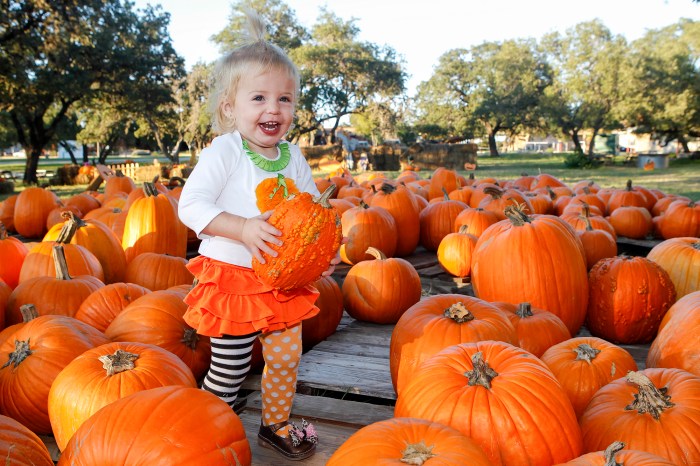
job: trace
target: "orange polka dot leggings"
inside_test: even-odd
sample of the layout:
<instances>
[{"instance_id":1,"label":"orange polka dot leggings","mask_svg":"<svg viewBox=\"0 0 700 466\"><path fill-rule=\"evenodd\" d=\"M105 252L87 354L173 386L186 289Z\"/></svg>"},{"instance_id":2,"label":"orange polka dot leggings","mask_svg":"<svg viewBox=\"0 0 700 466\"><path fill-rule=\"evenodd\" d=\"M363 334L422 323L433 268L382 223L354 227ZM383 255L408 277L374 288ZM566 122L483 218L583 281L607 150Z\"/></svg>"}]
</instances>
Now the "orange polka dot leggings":
<instances>
[{"instance_id":1,"label":"orange polka dot leggings","mask_svg":"<svg viewBox=\"0 0 700 466\"><path fill-rule=\"evenodd\" d=\"M261 380L262 410L262 423L266 426L289 420L294 396L296 390L297 372L302 350L301 323L291 328L260 334L254 334L242 336L234 336L226 335L220 338L211 337L212 353L210 368L202 384L202 388L213 393L231 406L234 405L239 389L249 370L254 339L259 338L262 344L263 357L265 364ZM279 435L286 436L289 428L285 427L275 432Z\"/></svg>"}]
</instances>

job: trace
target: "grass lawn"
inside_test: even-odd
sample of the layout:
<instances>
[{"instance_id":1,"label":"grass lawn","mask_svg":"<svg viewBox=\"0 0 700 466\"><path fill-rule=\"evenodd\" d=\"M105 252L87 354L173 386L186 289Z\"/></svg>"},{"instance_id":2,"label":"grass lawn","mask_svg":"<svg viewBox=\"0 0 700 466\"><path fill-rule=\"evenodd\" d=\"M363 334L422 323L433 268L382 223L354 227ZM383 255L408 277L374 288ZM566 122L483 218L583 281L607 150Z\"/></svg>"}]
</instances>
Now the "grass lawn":
<instances>
[{"instance_id":1,"label":"grass lawn","mask_svg":"<svg viewBox=\"0 0 700 466\"><path fill-rule=\"evenodd\" d=\"M549 154L513 153L494 157L480 155L478 159L478 168L474 173L476 178L514 179L525 173L532 175L547 173L556 177L570 185L580 180L585 179L594 181L602 187L624 187L627 180L632 179L635 185L658 189L664 192L688 196L694 200L700 200L700 160L680 159L671 158L669 168L646 171L633 165L624 165L622 157L617 157L614 163L591 169L574 169L564 166L565 154ZM51 186L62 199L85 190L86 185ZM65 164L67 160L49 159L42 159L39 164L40 169L53 170ZM24 167L24 159L1 164L0 170L22 171ZM152 165L154 156L129 158L136 162ZM109 163L123 163L124 157L109 158ZM23 189L21 182L16 182L16 192ZM386 172L388 177L395 177L399 172ZM187 161L189 154L181 154L181 161ZM429 171L420 171L421 176L431 176ZM164 164L170 163L166 158L162 157L158 160ZM318 177L327 175L324 173L313 173ZM1 201L9 195L0 195ZM468 171L459 172L468 176Z\"/></svg>"}]
</instances>

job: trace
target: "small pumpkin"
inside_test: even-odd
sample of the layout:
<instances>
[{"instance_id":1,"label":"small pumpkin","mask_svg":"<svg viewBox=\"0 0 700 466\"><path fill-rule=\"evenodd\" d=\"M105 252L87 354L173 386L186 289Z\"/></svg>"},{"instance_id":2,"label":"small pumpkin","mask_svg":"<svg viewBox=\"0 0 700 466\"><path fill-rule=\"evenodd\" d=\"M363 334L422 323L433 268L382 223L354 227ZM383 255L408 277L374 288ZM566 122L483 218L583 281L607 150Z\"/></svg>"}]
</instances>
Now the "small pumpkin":
<instances>
[{"instance_id":1,"label":"small pumpkin","mask_svg":"<svg viewBox=\"0 0 700 466\"><path fill-rule=\"evenodd\" d=\"M5 464L15 466L53 466L54 463L46 446L38 436L19 422L10 417L4 415L0 415L0 457L4 459Z\"/></svg>"},{"instance_id":2,"label":"small pumpkin","mask_svg":"<svg viewBox=\"0 0 700 466\"><path fill-rule=\"evenodd\" d=\"M39 238L43 236L47 230L46 226L46 222L49 212L59 205L60 201L57 195L50 190L38 187L27 187L19 194L14 207L14 229L21 235L27 238Z\"/></svg>"},{"instance_id":3,"label":"small pumpkin","mask_svg":"<svg viewBox=\"0 0 700 466\"><path fill-rule=\"evenodd\" d=\"M335 190L335 185L327 189L320 197L314 198L309 193L303 192L277 205L268 221L282 232L279 238L282 242L282 246L269 245L278 254L274 258L263 252L265 263L261 263L254 257L252 261L252 268L260 280L271 287L285 291L305 286L316 280L329 268L330 262L338 252L342 238L342 226L340 217L327 200Z\"/></svg>"},{"instance_id":4,"label":"small pumpkin","mask_svg":"<svg viewBox=\"0 0 700 466\"><path fill-rule=\"evenodd\" d=\"M366 252L375 258L373 260L360 262L352 266L345 277L342 287L345 309L353 318L364 321L381 324L396 323L405 311L420 300L422 288L420 278L414 267L406 260L399 258L388 258L378 249L370 247Z\"/></svg>"},{"instance_id":5,"label":"small pumpkin","mask_svg":"<svg viewBox=\"0 0 700 466\"><path fill-rule=\"evenodd\" d=\"M467 225L462 225L457 233L449 233L440 241L437 251L437 258L439 263L447 272L456 277L466 277L470 276L472 254L478 239L475 235L469 234Z\"/></svg>"},{"instance_id":6,"label":"small pumpkin","mask_svg":"<svg viewBox=\"0 0 700 466\"><path fill-rule=\"evenodd\" d=\"M539 357L553 345L570 339L571 337L567 327L559 317L552 313L541 309L533 308L530 303L525 302L517 305L506 303L492 303L500 309L504 310L516 332L518 342L518 346Z\"/></svg>"},{"instance_id":7,"label":"small pumpkin","mask_svg":"<svg viewBox=\"0 0 700 466\"><path fill-rule=\"evenodd\" d=\"M284 177L281 173L274 177L268 178L259 183L255 190L256 198L256 204L260 212L266 212L275 208L278 204L292 195L300 193L293 179Z\"/></svg>"},{"instance_id":8,"label":"small pumpkin","mask_svg":"<svg viewBox=\"0 0 700 466\"><path fill-rule=\"evenodd\" d=\"M664 458L644 451L636 450L625 450L625 445L623 442L615 441L603 451L592 452L583 455L573 460L554 466L618 466L622 465L647 466L676 466L676 464Z\"/></svg>"},{"instance_id":9,"label":"small pumpkin","mask_svg":"<svg viewBox=\"0 0 700 466\"><path fill-rule=\"evenodd\" d=\"M383 208L370 206L362 201L359 206L351 208L342 214L341 219L343 236L348 239L340 248L340 255L343 262L351 265L366 260L374 258L365 252L370 246L381 251L388 257L394 257L398 238L398 233L395 220L391 214Z\"/></svg>"},{"instance_id":10,"label":"small pumpkin","mask_svg":"<svg viewBox=\"0 0 700 466\"><path fill-rule=\"evenodd\" d=\"M314 282L313 285L319 292L319 296L315 304L319 309L319 313L309 319L305 320L302 327L302 342L304 351L308 351L314 346L327 338L335 332L342 318L344 309L343 304L343 295L340 287L333 277L329 276L325 276Z\"/></svg>"},{"instance_id":11,"label":"small pumpkin","mask_svg":"<svg viewBox=\"0 0 700 466\"><path fill-rule=\"evenodd\" d=\"M19 281L20 271L28 251L27 246L16 238L8 236L7 231L4 224L0 221L0 257L2 257L2 261L0 264L0 278L11 288L15 288Z\"/></svg>"},{"instance_id":12,"label":"small pumpkin","mask_svg":"<svg viewBox=\"0 0 700 466\"><path fill-rule=\"evenodd\" d=\"M125 282L137 284L153 291L160 290L164 290L177 285L192 285L194 278L191 272L187 269L187 260L181 257L152 252L145 252L137 256L130 262L126 268L125 277Z\"/></svg>"},{"instance_id":13,"label":"small pumpkin","mask_svg":"<svg viewBox=\"0 0 700 466\"><path fill-rule=\"evenodd\" d=\"M98 289L90 294L80 305L74 317L79 320L88 324L103 332L104 332L115 317L118 314L126 307L140 297L152 292L143 286L132 283L120 282L110 284Z\"/></svg>"}]
</instances>

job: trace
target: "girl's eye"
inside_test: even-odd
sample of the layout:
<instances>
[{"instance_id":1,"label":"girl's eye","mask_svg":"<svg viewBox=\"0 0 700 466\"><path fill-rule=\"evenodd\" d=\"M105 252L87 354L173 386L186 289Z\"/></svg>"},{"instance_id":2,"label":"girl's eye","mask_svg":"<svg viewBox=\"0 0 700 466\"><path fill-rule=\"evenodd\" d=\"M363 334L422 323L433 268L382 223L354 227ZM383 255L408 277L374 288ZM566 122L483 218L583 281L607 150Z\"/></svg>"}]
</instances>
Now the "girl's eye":
<instances>
[{"instance_id":1,"label":"girl's eye","mask_svg":"<svg viewBox=\"0 0 700 466\"><path fill-rule=\"evenodd\" d=\"M291 102L291 99L288 97L282 97L281 96L280 101L285 102Z\"/></svg>"},{"instance_id":2,"label":"girl's eye","mask_svg":"<svg viewBox=\"0 0 700 466\"><path fill-rule=\"evenodd\" d=\"M265 98L261 95L258 95L253 98L254 101L263 101L264 99Z\"/></svg>"}]
</instances>

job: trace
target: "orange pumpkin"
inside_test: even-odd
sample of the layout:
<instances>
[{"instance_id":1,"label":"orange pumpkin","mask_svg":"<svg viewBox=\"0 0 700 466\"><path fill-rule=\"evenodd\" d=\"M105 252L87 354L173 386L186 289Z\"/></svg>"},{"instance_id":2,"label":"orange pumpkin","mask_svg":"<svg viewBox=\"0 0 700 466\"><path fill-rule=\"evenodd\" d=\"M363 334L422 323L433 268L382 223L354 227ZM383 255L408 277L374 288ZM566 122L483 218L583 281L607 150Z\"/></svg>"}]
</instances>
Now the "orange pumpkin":
<instances>
[{"instance_id":1,"label":"orange pumpkin","mask_svg":"<svg viewBox=\"0 0 700 466\"><path fill-rule=\"evenodd\" d=\"M370 247L365 251L375 259L360 262L352 266L343 281L342 290L345 308L349 315L359 320L381 324L395 323L407 309L420 300L422 288L420 278L414 267L406 260L399 258L388 258L376 248Z\"/></svg>"},{"instance_id":2,"label":"orange pumpkin","mask_svg":"<svg viewBox=\"0 0 700 466\"><path fill-rule=\"evenodd\" d=\"M590 289L587 319L587 326L592 334L610 341L630 344L650 342L656 334L662 317L675 301L675 288L668 274L657 264L643 257L617 256L599 261L591 270L589 276Z\"/></svg>"},{"instance_id":3,"label":"orange pumpkin","mask_svg":"<svg viewBox=\"0 0 700 466\"><path fill-rule=\"evenodd\" d=\"M496 187L487 187L484 191L487 196L479 203L478 207L494 212L500 220L506 219L505 210L506 206L520 206L524 212L530 214L534 213L533 209L528 197L514 189L503 189Z\"/></svg>"},{"instance_id":4,"label":"orange pumpkin","mask_svg":"<svg viewBox=\"0 0 700 466\"><path fill-rule=\"evenodd\" d=\"M545 351L540 358L550 369L560 383L567 394L574 408L576 415L580 417L593 395L602 387L610 382L626 375L627 371L637 371L637 365L631 354L624 349L597 337L577 337L556 344Z\"/></svg>"},{"instance_id":5,"label":"orange pumpkin","mask_svg":"<svg viewBox=\"0 0 700 466\"><path fill-rule=\"evenodd\" d=\"M334 334L342 318L344 309L343 304L343 295L340 287L333 277L329 276L325 276L314 282L313 285L319 292L319 296L315 303L319 309L319 313L303 322L302 329L302 341L304 351L308 351L314 346Z\"/></svg>"},{"instance_id":6,"label":"orange pumpkin","mask_svg":"<svg viewBox=\"0 0 700 466\"><path fill-rule=\"evenodd\" d=\"M659 228L662 238L667 239L677 237L700 237L700 204L692 201L688 202L681 200L670 203L663 216L660 217Z\"/></svg>"},{"instance_id":7,"label":"orange pumpkin","mask_svg":"<svg viewBox=\"0 0 700 466\"><path fill-rule=\"evenodd\" d=\"M633 372L602 387L592 398L580 419L585 451L589 452L602 450L615 441L623 441L631 450L641 450L663 457L678 465L690 465L700 463L700 446L696 433L700 431L700 377L680 369L662 369L652 368L637 372Z\"/></svg>"},{"instance_id":8,"label":"orange pumpkin","mask_svg":"<svg viewBox=\"0 0 700 466\"><path fill-rule=\"evenodd\" d=\"M625 189L617 189L613 191L607 203L607 209L611 216L618 207L627 206L642 207L646 209L647 205L647 200L641 192L634 190L632 184L632 180L628 180Z\"/></svg>"},{"instance_id":9,"label":"orange pumpkin","mask_svg":"<svg viewBox=\"0 0 700 466\"><path fill-rule=\"evenodd\" d=\"M177 201L158 191L153 183L144 183L144 197L136 200L129 208L126 216L122 241L122 246L125 252L127 263L131 262L138 255L145 252L161 253L184 258L186 254L187 242L187 229L177 216Z\"/></svg>"},{"instance_id":10,"label":"orange pumpkin","mask_svg":"<svg viewBox=\"0 0 700 466\"><path fill-rule=\"evenodd\" d=\"M104 344L109 341L102 333L88 325L68 316L44 315L36 318L19 327L0 344L0 361L6 361L0 368L0 411L20 422L39 435L50 435L52 432L48 414L48 395L51 385L62 369L78 356L89 349Z\"/></svg>"},{"instance_id":11,"label":"orange pumpkin","mask_svg":"<svg viewBox=\"0 0 700 466\"><path fill-rule=\"evenodd\" d=\"M609 221L615 230L617 235L635 239L644 239L651 233L653 224L651 215L647 209L643 207L629 206L619 206L609 215Z\"/></svg>"},{"instance_id":12,"label":"orange pumpkin","mask_svg":"<svg viewBox=\"0 0 700 466\"><path fill-rule=\"evenodd\" d=\"M420 243L425 249L436 252L443 238L454 231L454 224L457 217L464 209L468 208L467 204L449 199L446 194L443 199L434 198L428 206L420 212L419 219L420 239Z\"/></svg>"},{"instance_id":13,"label":"orange pumpkin","mask_svg":"<svg viewBox=\"0 0 700 466\"><path fill-rule=\"evenodd\" d=\"M603 451L594 452L585 454L573 460L554 466L613 466L618 465L651 466L677 466L672 462L659 456L639 450L625 450L625 443L616 441Z\"/></svg>"},{"instance_id":14,"label":"orange pumpkin","mask_svg":"<svg viewBox=\"0 0 700 466\"><path fill-rule=\"evenodd\" d=\"M275 206L292 195L300 193L293 179L284 177L281 173L274 177L268 178L259 183L255 191L257 203L256 204L260 212L266 212L275 208Z\"/></svg>"},{"instance_id":15,"label":"orange pumpkin","mask_svg":"<svg viewBox=\"0 0 700 466\"><path fill-rule=\"evenodd\" d=\"M696 336L700 335L700 290L686 295L680 299L669 309L661 323L658 333L652 343L647 354L646 367L673 367L683 369L700 377L700 339Z\"/></svg>"},{"instance_id":16,"label":"orange pumpkin","mask_svg":"<svg viewBox=\"0 0 700 466\"><path fill-rule=\"evenodd\" d=\"M549 348L558 343L568 340L571 336L566 326L561 319L552 313L541 309L534 308L528 303L522 303L515 305L508 303L492 303L504 311L515 329L518 342L518 346L539 357Z\"/></svg>"},{"instance_id":17,"label":"orange pumpkin","mask_svg":"<svg viewBox=\"0 0 700 466\"><path fill-rule=\"evenodd\" d=\"M590 270L601 259L613 257L617 255L617 243L611 234L602 229L594 229L588 217L583 217L585 222L587 222L587 226L585 230L577 230L576 233L580 240L584 249L586 260L587 270Z\"/></svg>"},{"instance_id":18,"label":"orange pumpkin","mask_svg":"<svg viewBox=\"0 0 700 466\"><path fill-rule=\"evenodd\" d=\"M135 460L151 464L197 464L211 466L251 465L251 453L243 425L239 418L227 404L211 393L200 389L180 386L167 386L138 392L109 404L85 421L70 440L58 461L61 466L84 465L131 464ZM124 425L138 426L128 430Z\"/></svg>"},{"instance_id":19,"label":"orange pumpkin","mask_svg":"<svg viewBox=\"0 0 700 466\"><path fill-rule=\"evenodd\" d=\"M116 315L105 331L105 335L113 341L149 343L163 348L178 356L191 370L198 381L208 369L211 353L210 338L198 335L185 321L183 317L187 307L183 300L183 293L170 290L158 290L147 294L137 299Z\"/></svg>"},{"instance_id":20,"label":"orange pumpkin","mask_svg":"<svg viewBox=\"0 0 700 466\"><path fill-rule=\"evenodd\" d=\"M653 261L660 265L669 275L671 280L674 284L676 291L676 299L679 299L686 295L695 291L700 291L700 247L700 238L694 237L681 237L666 240L661 242L652 248L647 255L648 259Z\"/></svg>"},{"instance_id":21,"label":"orange pumpkin","mask_svg":"<svg viewBox=\"0 0 700 466\"><path fill-rule=\"evenodd\" d=\"M53 466L54 463L46 446L40 438L25 426L8 416L0 415L0 457L5 459L6 464L16 466Z\"/></svg>"},{"instance_id":22,"label":"orange pumpkin","mask_svg":"<svg viewBox=\"0 0 700 466\"><path fill-rule=\"evenodd\" d=\"M455 219L454 227L454 231L458 231L462 225L468 226L467 233L474 235L478 238L488 227L499 221L498 217L494 212L485 210L480 208L472 208L470 207L460 212Z\"/></svg>"},{"instance_id":23,"label":"orange pumpkin","mask_svg":"<svg viewBox=\"0 0 700 466\"><path fill-rule=\"evenodd\" d=\"M366 251L370 246L381 251L388 257L394 257L398 238L396 223L392 215L385 208L369 206L363 202L359 206L349 209L343 213L341 219L343 236L347 240L340 248L340 255L343 262L351 265L366 260L370 260L373 256L368 255Z\"/></svg>"},{"instance_id":24,"label":"orange pumpkin","mask_svg":"<svg viewBox=\"0 0 700 466\"><path fill-rule=\"evenodd\" d=\"M0 203L0 223L3 223L8 231L15 231L14 222L14 210L18 195L11 195Z\"/></svg>"},{"instance_id":25,"label":"orange pumpkin","mask_svg":"<svg viewBox=\"0 0 700 466\"><path fill-rule=\"evenodd\" d=\"M84 220L97 220L105 224L108 228L114 232L116 237L121 243L123 236L124 228L127 212L122 210L121 208L113 207L101 207L85 215Z\"/></svg>"},{"instance_id":26,"label":"orange pumpkin","mask_svg":"<svg viewBox=\"0 0 700 466\"><path fill-rule=\"evenodd\" d=\"M86 214L95 209L100 207L101 205L99 201L88 193L84 192L72 196L65 201L65 206L73 206L77 208L82 214Z\"/></svg>"},{"instance_id":27,"label":"orange pumpkin","mask_svg":"<svg viewBox=\"0 0 700 466\"><path fill-rule=\"evenodd\" d=\"M541 465L565 462L582 454L581 433L572 407L565 393L545 364L524 350L503 342L481 341L450 346L424 362L417 370L406 387L400 390L395 409L395 416L421 418L451 426L477 442L484 450L494 465Z\"/></svg>"},{"instance_id":28,"label":"orange pumpkin","mask_svg":"<svg viewBox=\"0 0 700 466\"><path fill-rule=\"evenodd\" d=\"M497 340L515 344L517 340L516 332L505 313L493 304L469 296L454 294L444 294L429 297L419 302L406 311L397 323L392 333L390 345L390 370L395 391L399 392L409 383L420 364L448 346L469 342L485 340Z\"/></svg>"},{"instance_id":29,"label":"orange pumpkin","mask_svg":"<svg viewBox=\"0 0 700 466\"><path fill-rule=\"evenodd\" d=\"M124 193L128 194L137 188L134 182L130 177L126 176L119 170L117 170L116 174L107 178L105 182L105 198L109 199L118 193Z\"/></svg>"},{"instance_id":30,"label":"orange pumpkin","mask_svg":"<svg viewBox=\"0 0 700 466\"><path fill-rule=\"evenodd\" d=\"M457 233L450 233L445 236L440 243L437 250L437 258L440 265L450 274L457 277L470 277L472 253L477 242L478 238L473 235L468 233L468 225L462 225Z\"/></svg>"},{"instance_id":31,"label":"orange pumpkin","mask_svg":"<svg viewBox=\"0 0 700 466\"><path fill-rule=\"evenodd\" d=\"M5 310L10 296L12 292L12 288L10 288L0 277L0 329L4 328L5 318Z\"/></svg>"},{"instance_id":32,"label":"orange pumpkin","mask_svg":"<svg viewBox=\"0 0 700 466\"><path fill-rule=\"evenodd\" d=\"M396 256L401 257L407 256L413 253L418 245L420 240L420 222L419 215L420 211L416 199L418 198L409 189L402 185L394 185L390 183L383 183L377 193L373 195L369 204L374 207L382 207L388 211L395 219L397 231L401 233L398 235L396 251Z\"/></svg>"},{"instance_id":33,"label":"orange pumpkin","mask_svg":"<svg viewBox=\"0 0 700 466\"><path fill-rule=\"evenodd\" d=\"M443 198L444 193L448 193L460 187L461 183L457 175L457 171L443 167L439 167L431 175L428 193L428 200L435 198Z\"/></svg>"},{"instance_id":34,"label":"orange pumpkin","mask_svg":"<svg viewBox=\"0 0 700 466\"><path fill-rule=\"evenodd\" d=\"M0 221L0 257L2 257L2 261L0 264L0 278L11 288L15 288L19 281L20 271L28 251L27 246L16 238L8 236L5 225Z\"/></svg>"},{"instance_id":35,"label":"orange pumpkin","mask_svg":"<svg viewBox=\"0 0 700 466\"><path fill-rule=\"evenodd\" d=\"M508 207L507 214L510 219L495 224L482 234L473 253L472 270L472 283L476 295L482 299L493 302L502 301L511 303L530 302L534 307L552 312L562 319L572 335L576 334L584 320L588 302L588 285L585 253L582 245L570 226L558 217L547 215L528 216L517 208Z\"/></svg>"},{"instance_id":36,"label":"orange pumpkin","mask_svg":"<svg viewBox=\"0 0 700 466\"><path fill-rule=\"evenodd\" d=\"M46 225L47 217L52 210L60 204L60 201L56 194L47 189L36 187L28 187L19 194L14 207L14 214L13 218L15 231L26 238L41 238L47 230Z\"/></svg>"},{"instance_id":37,"label":"orange pumpkin","mask_svg":"<svg viewBox=\"0 0 700 466\"><path fill-rule=\"evenodd\" d=\"M319 198L314 198L308 193L304 192L279 204L267 222L283 232L279 238L282 242L281 246L269 245L278 254L274 258L263 252L264 264L254 257L252 261L252 269L263 283L280 290L290 290L305 286L320 278L321 274L329 268L330 262L338 252L342 238L342 225L336 210L329 204L328 200L335 187L328 188Z\"/></svg>"},{"instance_id":38,"label":"orange pumpkin","mask_svg":"<svg viewBox=\"0 0 700 466\"><path fill-rule=\"evenodd\" d=\"M451 427L421 419L405 418L393 418L363 427L344 442L333 454L325 465L332 466L395 464L442 464L480 466L490 466L491 463L481 448L472 440Z\"/></svg>"},{"instance_id":39,"label":"orange pumpkin","mask_svg":"<svg viewBox=\"0 0 700 466\"><path fill-rule=\"evenodd\" d=\"M104 332L116 315L120 313L127 306L140 297L152 291L138 284L121 282L110 284L98 289L92 293L83 301L75 314L75 318L90 325L103 332Z\"/></svg>"},{"instance_id":40,"label":"orange pumpkin","mask_svg":"<svg viewBox=\"0 0 700 466\"><path fill-rule=\"evenodd\" d=\"M48 412L53 434L59 449L63 451L71 437L88 418L104 406L136 392L159 387L174 385L196 388L197 384L190 370L177 356L157 346L132 342L112 342L88 350L71 361L57 376L51 386L48 396Z\"/></svg>"},{"instance_id":41,"label":"orange pumpkin","mask_svg":"<svg viewBox=\"0 0 700 466\"><path fill-rule=\"evenodd\" d=\"M73 316L84 300L94 291L104 286L103 282L91 275L81 275L72 277L69 273L62 245L55 245L52 254L56 271L54 277L44 276L32 278L20 283L13 291L9 298L6 313L6 324L13 324L21 322L22 318L20 307L25 304L34 304L40 315L55 314L60 315Z\"/></svg>"},{"instance_id":42,"label":"orange pumpkin","mask_svg":"<svg viewBox=\"0 0 700 466\"><path fill-rule=\"evenodd\" d=\"M164 254L148 252L137 255L126 268L125 281L140 285L153 291L160 290L164 290L177 285L192 285L194 278L191 272L187 269L187 260L181 257L177 257Z\"/></svg>"},{"instance_id":43,"label":"orange pumpkin","mask_svg":"<svg viewBox=\"0 0 700 466\"><path fill-rule=\"evenodd\" d=\"M576 231L587 230L589 223L594 230L603 230L607 232L617 241L617 235L614 228L607 219L601 216L592 214L589 206L582 204L580 213L576 212L568 212L561 215L561 218L571 225Z\"/></svg>"},{"instance_id":44,"label":"orange pumpkin","mask_svg":"<svg viewBox=\"0 0 700 466\"><path fill-rule=\"evenodd\" d=\"M108 226L97 220L83 220L68 212L63 217L66 222L62 225L57 225L50 229L42 241L57 241L61 234L62 228L66 223L74 223L68 227L73 233L69 240L71 244L81 245L94 254L101 266L104 274L103 282L107 284L124 281L127 267L125 254L121 246L121 242L116 235Z\"/></svg>"}]
</instances>

